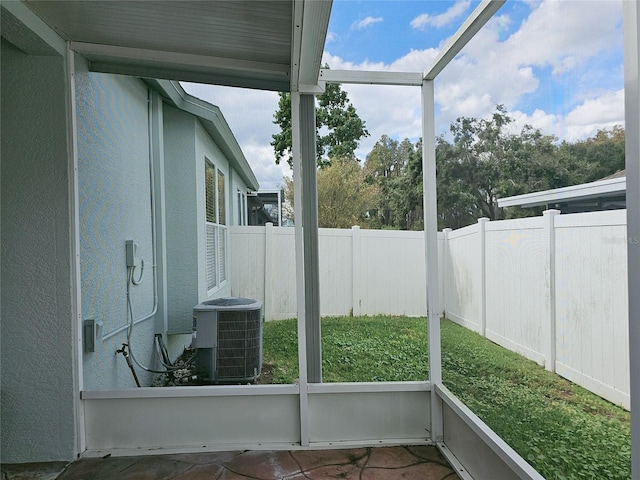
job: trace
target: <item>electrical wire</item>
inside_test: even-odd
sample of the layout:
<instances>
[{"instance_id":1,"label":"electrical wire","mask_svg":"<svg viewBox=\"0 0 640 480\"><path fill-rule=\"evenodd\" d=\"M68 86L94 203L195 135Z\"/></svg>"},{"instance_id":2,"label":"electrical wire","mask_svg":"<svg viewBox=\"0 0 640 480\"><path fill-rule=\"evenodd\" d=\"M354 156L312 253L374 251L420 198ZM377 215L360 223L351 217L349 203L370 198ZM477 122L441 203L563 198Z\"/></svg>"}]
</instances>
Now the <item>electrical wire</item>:
<instances>
[{"instance_id":1,"label":"electrical wire","mask_svg":"<svg viewBox=\"0 0 640 480\"><path fill-rule=\"evenodd\" d=\"M143 279L144 275L144 260L142 257L140 260L141 265L140 266L140 274L138 279L136 280L134 277L135 266L129 267L130 269L131 267L131 283L134 285L140 285Z\"/></svg>"},{"instance_id":2,"label":"electrical wire","mask_svg":"<svg viewBox=\"0 0 640 480\"><path fill-rule=\"evenodd\" d=\"M185 368L193 363L199 351L198 349L194 349L193 354L187 359L183 361L181 367L176 367L170 360L168 353L164 344L162 341L162 335L157 333L155 337L156 341L156 352L161 362L164 367L173 371L176 369L181 369Z\"/></svg>"},{"instance_id":3,"label":"electrical wire","mask_svg":"<svg viewBox=\"0 0 640 480\"><path fill-rule=\"evenodd\" d=\"M179 369L175 367L171 367L167 368L165 365L166 370L157 370L149 368L138 361L131 346L132 342L131 342L133 331L135 321L133 311L130 292L131 288L130 288L133 283L133 267L128 267L126 296L127 304L127 311L129 318L129 322L127 330L127 344L129 351L129 355L131 358L139 367L148 372L161 374Z\"/></svg>"},{"instance_id":4,"label":"electrical wire","mask_svg":"<svg viewBox=\"0 0 640 480\"><path fill-rule=\"evenodd\" d=\"M131 299L131 284L136 285L133 281L133 267L128 267L126 296L127 302L127 312L129 319L127 331L127 345L130 357L139 367L148 372L161 374L175 371L184 368L184 366L176 367L170 363L168 353L164 345L161 347L162 352L159 356L160 362L166 370L157 370L149 368L138 361L134 353L131 340L135 323ZM194 360L198 352L196 350L192 356L185 362L188 366ZM165 358L169 362L165 363Z\"/></svg>"},{"instance_id":5,"label":"electrical wire","mask_svg":"<svg viewBox=\"0 0 640 480\"><path fill-rule=\"evenodd\" d=\"M167 351L165 346L163 341L162 343L162 334L155 334L155 341L156 353L162 364L166 367L168 366L172 368L173 364L170 359Z\"/></svg>"}]
</instances>

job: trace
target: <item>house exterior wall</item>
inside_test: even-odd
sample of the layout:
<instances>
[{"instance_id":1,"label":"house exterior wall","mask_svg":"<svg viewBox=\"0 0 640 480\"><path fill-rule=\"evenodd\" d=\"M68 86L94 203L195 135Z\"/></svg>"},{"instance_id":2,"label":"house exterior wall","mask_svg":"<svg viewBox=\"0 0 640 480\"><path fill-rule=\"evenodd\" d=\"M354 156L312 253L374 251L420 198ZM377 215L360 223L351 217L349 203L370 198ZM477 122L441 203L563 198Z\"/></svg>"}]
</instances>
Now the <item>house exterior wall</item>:
<instances>
[{"instance_id":1,"label":"house exterior wall","mask_svg":"<svg viewBox=\"0 0 640 480\"><path fill-rule=\"evenodd\" d=\"M114 389L136 387L135 381L123 357L114 353L125 343L129 343L138 361L149 367L159 368L153 364L154 321L152 316L136 324L129 342L126 329L128 320L126 288L128 271L125 259L125 240L134 240L137 244L137 255L145 261L144 276L140 285L130 287L131 308L136 321L149 315L154 310L154 282L151 211L148 88L140 79L124 76L90 73L82 57L76 56L76 89L78 140L78 157L82 318L95 320L98 324L95 352L83 354L84 389ZM135 366L142 385L148 385L155 376ZM141 270L136 268L134 274L137 278Z\"/></svg>"},{"instance_id":2,"label":"house exterior wall","mask_svg":"<svg viewBox=\"0 0 640 480\"><path fill-rule=\"evenodd\" d=\"M231 189L229 162L195 117L174 107L164 105L165 176L167 243L168 334L191 334L193 319L193 307L206 299L228 296L231 292L229 279L209 297L207 290L206 265L205 194L204 167L206 158L224 173L227 192ZM229 194L225 200L228 223L230 219ZM227 234L227 245L231 236Z\"/></svg>"},{"instance_id":3,"label":"house exterior wall","mask_svg":"<svg viewBox=\"0 0 640 480\"><path fill-rule=\"evenodd\" d=\"M164 128L166 221L167 267L168 333L186 333L186 326L191 327L192 307L198 303L198 236L197 229L198 173L195 162L195 119L190 115L166 104L163 106Z\"/></svg>"},{"instance_id":4,"label":"house exterior wall","mask_svg":"<svg viewBox=\"0 0 640 480\"><path fill-rule=\"evenodd\" d=\"M2 319L1 356L1 462L14 463L74 459L76 449L74 348L74 315L71 272L73 268L70 227L70 181L68 147L65 59L61 56L28 56L2 39L1 53L2 127L1 159L2 246L1 297Z\"/></svg>"}]
</instances>

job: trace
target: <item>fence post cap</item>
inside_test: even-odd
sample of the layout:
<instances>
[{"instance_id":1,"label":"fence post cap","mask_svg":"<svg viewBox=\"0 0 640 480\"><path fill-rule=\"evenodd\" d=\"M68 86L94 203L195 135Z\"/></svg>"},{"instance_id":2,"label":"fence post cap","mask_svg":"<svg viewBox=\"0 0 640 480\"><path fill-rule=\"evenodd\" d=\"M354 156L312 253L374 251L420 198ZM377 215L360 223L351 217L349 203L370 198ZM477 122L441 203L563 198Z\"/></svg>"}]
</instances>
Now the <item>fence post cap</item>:
<instances>
[{"instance_id":1,"label":"fence post cap","mask_svg":"<svg viewBox=\"0 0 640 480\"><path fill-rule=\"evenodd\" d=\"M360 229L360 226L356 225L355 225L350 228L354 229Z\"/></svg>"},{"instance_id":2,"label":"fence post cap","mask_svg":"<svg viewBox=\"0 0 640 480\"><path fill-rule=\"evenodd\" d=\"M558 215L562 212L560 210L556 209L551 209L543 211L543 216L553 216Z\"/></svg>"},{"instance_id":3,"label":"fence post cap","mask_svg":"<svg viewBox=\"0 0 640 480\"><path fill-rule=\"evenodd\" d=\"M490 221L490 218L486 217L482 217L478 219L478 223L484 223Z\"/></svg>"}]
</instances>

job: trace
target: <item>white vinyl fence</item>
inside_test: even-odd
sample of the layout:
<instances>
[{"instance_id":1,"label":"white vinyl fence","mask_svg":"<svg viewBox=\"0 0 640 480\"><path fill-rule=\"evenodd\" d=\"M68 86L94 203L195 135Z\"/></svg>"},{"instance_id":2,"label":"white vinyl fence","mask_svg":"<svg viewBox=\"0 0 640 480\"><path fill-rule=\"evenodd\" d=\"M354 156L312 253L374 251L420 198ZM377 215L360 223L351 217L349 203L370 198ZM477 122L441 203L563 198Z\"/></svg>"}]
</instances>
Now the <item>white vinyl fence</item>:
<instances>
[{"instance_id":1,"label":"white vinyl fence","mask_svg":"<svg viewBox=\"0 0 640 480\"><path fill-rule=\"evenodd\" d=\"M351 229L319 229L320 295L322 316L369 315L377 314L417 316L426 316L425 256L424 232L361 230L358 226ZM265 320L292 318L297 316L295 273L294 228L274 227L269 224L265 227L230 227L232 294L262 300Z\"/></svg>"},{"instance_id":2,"label":"white vinyl fence","mask_svg":"<svg viewBox=\"0 0 640 480\"><path fill-rule=\"evenodd\" d=\"M545 212L543 217L491 222L481 219L477 224L454 231L445 230L443 268L443 304L447 317L483 335L502 346L518 352L570 380L613 402L629 408L629 373L626 242L626 210L560 215L554 210Z\"/></svg>"},{"instance_id":3,"label":"white vinyl fence","mask_svg":"<svg viewBox=\"0 0 640 480\"><path fill-rule=\"evenodd\" d=\"M541 217L490 222L483 218L476 224L454 231L447 229L438 236L441 307L447 317L505 347L523 355L613 402L629 409L629 372L626 247L626 210L562 215L550 210ZM424 232L365 230L354 227L350 229L319 229L319 242L321 315L326 316L380 314L426 316ZM232 295L261 299L266 320L296 318L294 228L268 226L264 227L230 227Z\"/></svg>"}]
</instances>

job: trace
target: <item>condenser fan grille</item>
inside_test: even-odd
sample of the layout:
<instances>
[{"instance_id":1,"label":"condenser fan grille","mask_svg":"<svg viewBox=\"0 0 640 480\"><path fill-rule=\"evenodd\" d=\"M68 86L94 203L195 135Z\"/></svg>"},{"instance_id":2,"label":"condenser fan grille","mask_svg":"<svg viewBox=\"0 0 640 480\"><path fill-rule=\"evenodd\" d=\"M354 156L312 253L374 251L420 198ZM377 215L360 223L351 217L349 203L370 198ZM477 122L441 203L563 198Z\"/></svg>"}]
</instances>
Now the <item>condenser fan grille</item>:
<instances>
[{"instance_id":1,"label":"condenser fan grille","mask_svg":"<svg viewBox=\"0 0 640 480\"><path fill-rule=\"evenodd\" d=\"M253 379L258 375L261 361L261 320L260 309L251 311L225 311L219 312L218 327L217 375L220 380L236 380Z\"/></svg>"}]
</instances>

